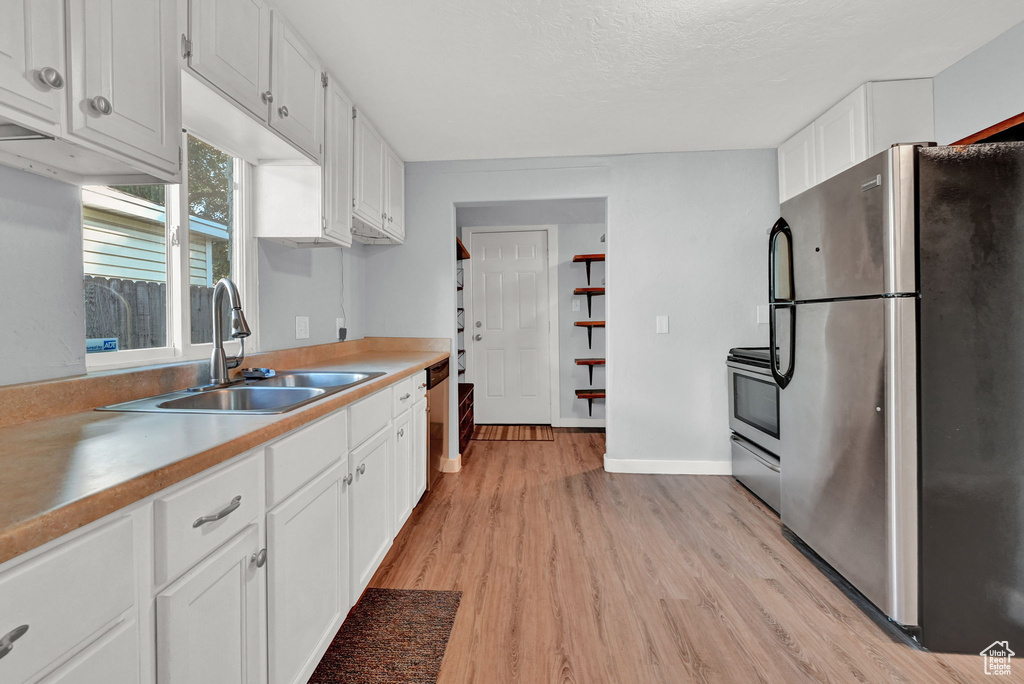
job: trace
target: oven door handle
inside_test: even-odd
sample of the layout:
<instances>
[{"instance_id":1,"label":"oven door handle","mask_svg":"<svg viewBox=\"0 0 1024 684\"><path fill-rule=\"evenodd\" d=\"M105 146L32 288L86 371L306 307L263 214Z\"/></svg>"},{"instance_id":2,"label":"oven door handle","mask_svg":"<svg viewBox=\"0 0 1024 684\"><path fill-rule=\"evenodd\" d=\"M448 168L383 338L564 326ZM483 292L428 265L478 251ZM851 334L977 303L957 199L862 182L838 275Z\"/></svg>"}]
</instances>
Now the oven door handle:
<instances>
[{"instance_id":1,"label":"oven door handle","mask_svg":"<svg viewBox=\"0 0 1024 684\"><path fill-rule=\"evenodd\" d=\"M769 457L758 449L740 439L735 436L731 436L730 440L748 452L764 466L777 473L781 471L781 466L778 461Z\"/></svg>"}]
</instances>

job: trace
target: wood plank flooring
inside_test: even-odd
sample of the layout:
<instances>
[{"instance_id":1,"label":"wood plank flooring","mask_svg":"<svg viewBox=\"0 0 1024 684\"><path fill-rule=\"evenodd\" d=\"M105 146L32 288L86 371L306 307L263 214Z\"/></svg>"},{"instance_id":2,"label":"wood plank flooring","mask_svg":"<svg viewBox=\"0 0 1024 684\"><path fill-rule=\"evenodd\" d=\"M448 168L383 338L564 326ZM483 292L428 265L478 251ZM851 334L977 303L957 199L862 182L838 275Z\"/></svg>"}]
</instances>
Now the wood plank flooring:
<instances>
[{"instance_id":1,"label":"wood plank flooring","mask_svg":"<svg viewBox=\"0 0 1024 684\"><path fill-rule=\"evenodd\" d=\"M629 682L987 682L980 657L921 652L892 641L781 536L778 518L729 477L607 474L603 469L604 434L558 429L552 442L472 442L460 473L444 475L414 513L370 584L375 587L462 590L463 596L438 682ZM1023 661L1011 681L1024 681Z\"/></svg>"}]
</instances>

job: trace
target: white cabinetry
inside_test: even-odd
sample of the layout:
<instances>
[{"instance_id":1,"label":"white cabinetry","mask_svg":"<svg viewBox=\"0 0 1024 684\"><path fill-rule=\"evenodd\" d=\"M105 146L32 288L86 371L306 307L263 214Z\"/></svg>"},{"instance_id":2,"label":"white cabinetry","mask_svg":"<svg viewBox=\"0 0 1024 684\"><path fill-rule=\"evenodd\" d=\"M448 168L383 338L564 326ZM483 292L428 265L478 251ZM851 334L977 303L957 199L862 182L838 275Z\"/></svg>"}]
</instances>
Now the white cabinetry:
<instances>
[{"instance_id":1,"label":"white cabinetry","mask_svg":"<svg viewBox=\"0 0 1024 684\"><path fill-rule=\"evenodd\" d=\"M273 98L271 105L269 122L272 127L318 162L322 159L324 77L318 58L295 31L283 20L278 12L272 14L273 29L271 87Z\"/></svg>"},{"instance_id":2,"label":"white cabinetry","mask_svg":"<svg viewBox=\"0 0 1024 684\"><path fill-rule=\"evenodd\" d=\"M387 175L386 190L387 194L386 211L387 215L383 230L400 243L404 241L405 233L404 219L405 211L404 204L405 182L405 164L389 146L387 152Z\"/></svg>"},{"instance_id":3,"label":"white cabinetry","mask_svg":"<svg viewBox=\"0 0 1024 684\"><path fill-rule=\"evenodd\" d=\"M180 99L175 0L68 0L68 29L71 72L69 95L70 114L69 132L73 137L89 141L157 168L174 169L178 168L180 135Z\"/></svg>"},{"instance_id":4,"label":"white cabinetry","mask_svg":"<svg viewBox=\"0 0 1024 684\"><path fill-rule=\"evenodd\" d=\"M915 80L866 83L831 108L808 126L780 146L778 150L780 201L784 201L897 143L931 141L934 135L932 79Z\"/></svg>"},{"instance_id":5,"label":"white cabinetry","mask_svg":"<svg viewBox=\"0 0 1024 684\"><path fill-rule=\"evenodd\" d=\"M140 680L139 625L132 619L120 624L51 675L41 680L40 684L137 684Z\"/></svg>"},{"instance_id":6,"label":"white cabinetry","mask_svg":"<svg viewBox=\"0 0 1024 684\"><path fill-rule=\"evenodd\" d=\"M267 121L270 92L271 8L264 0L190 0L189 27L191 45L188 51L188 64L195 72L250 112Z\"/></svg>"},{"instance_id":7,"label":"white cabinetry","mask_svg":"<svg viewBox=\"0 0 1024 684\"><path fill-rule=\"evenodd\" d=\"M412 442L411 471L412 493L411 506L416 507L426 490L427 482L427 457L429 437L428 426L427 400L423 398L418 400L412 409Z\"/></svg>"},{"instance_id":8,"label":"white cabinetry","mask_svg":"<svg viewBox=\"0 0 1024 684\"><path fill-rule=\"evenodd\" d=\"M404 163L392 149L365 115L357 109L354 127L353 234L354 239L371 244L376 243L401 244L404 240Z\"/></svg>"},{"instance_id":9,"label":"white cabinetry","mask_svg":"<svg viewBox=\"0 0 1024 684\"><path fill-rule=\"evenodd\" d=\"M324 197L324 211L325 221L323 231L326 237L345 247L350 247L352 242L353 144L353 103L335 78L329 76L326 95L323 167Z\"/></svg>"},{"instance_id":10,"label":"white cabinetry","mask_svg":"<svg viewBox=\"0 0 1024 684\"><path fill-rule=\"evenodd\" d=\"M261 622L263 615L259 577L259 539L257 525L250 525L210 556L157 596L157 670L159 684L259 684L265 663L261 638Z\"/></svg>"},{"instance_id":11,"label":"white cabinetry","mask_svg":"<svg viewBox=\"0 0 1024 684\"><path fill-rule=\"evenodd\" d=\"M385 428L350 453L353 482L349 494L351 501L351 533L352 585L351 598L356 601L367 585L390 547L392 537L390 533L388 484L389 480L388 466L390 460L389 451L392 447L390 428Z\"/></svg>"},{"instance_id":12,"label":"white cabinetry","mask_svg":"<svg viewBox=\"0 0 1024 684\"><path fill-rule=\"evenodd\" d=\"M336 632L349 608L349 508L347 479L348 463L346 457L267 514L268 558L268 628L270 681L281 684L302 683L308 679Z\"/></svg>"},{"instance_id":13,"label":"white cabinetry","mask_svg":"<svg viewBox=\"0 0 1024 684\"><path fill-rule=\"evenodd\" d=\"M392 529L395 536L399 532L411 514L413 502L412 466L414 431L411 411L406 411L394 421L394 474L390 479L391 491Z\"/></svg>"},{"instance_id":14,"label":"white cabinetry","mask_svg":"<svg viewBox=\"0 0 1024 684\"><path fill-rule=\"evenodd\" d=\"M66 84L63 0L0 0L0 73L0 129L4 118L11 116L41 132L60 135L64 101L63 90Z\"/></svg>"}]
</instances>

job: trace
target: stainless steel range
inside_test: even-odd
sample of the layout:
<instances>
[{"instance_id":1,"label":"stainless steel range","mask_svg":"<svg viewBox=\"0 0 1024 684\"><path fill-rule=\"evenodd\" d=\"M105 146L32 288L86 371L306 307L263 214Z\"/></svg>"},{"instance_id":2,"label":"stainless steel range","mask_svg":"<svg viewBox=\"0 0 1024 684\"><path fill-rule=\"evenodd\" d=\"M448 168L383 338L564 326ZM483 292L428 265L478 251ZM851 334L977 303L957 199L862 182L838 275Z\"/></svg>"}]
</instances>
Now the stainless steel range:
<instances>
[{"instance_id":1,"label":"stainless steel range","mask_svg":"<svg viewBox=\"0 0 1024 684\"><path fill-rule=\"evenodd\" d=\"M729 422L731 430L732 467L734 477L778 513L780 506L780 391L771 374L769 348L733 348L727 359L729 403Z\"/></svg>"}]
</instances>

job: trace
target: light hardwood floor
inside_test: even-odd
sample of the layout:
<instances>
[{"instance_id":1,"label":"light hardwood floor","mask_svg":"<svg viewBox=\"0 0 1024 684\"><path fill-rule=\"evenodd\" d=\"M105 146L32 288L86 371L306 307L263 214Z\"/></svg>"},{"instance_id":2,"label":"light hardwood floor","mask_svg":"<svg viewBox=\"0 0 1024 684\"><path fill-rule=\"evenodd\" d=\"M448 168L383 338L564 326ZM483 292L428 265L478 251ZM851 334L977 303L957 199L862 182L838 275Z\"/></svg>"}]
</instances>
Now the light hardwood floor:
<instances>
[{"instance_id":1,"label":"light hardwood floor","mask_svg":"<svg viewBox=\"0 0 1024 684\"><path fill-rule=\"evenodd\" d=\"M778 518L729 477L621 475L603 471L604 434L557 429L554 442L473 442L460 473L445 475L418 507L370 584L375 587L462 590L463 596L441 671L439 682L624 682L987 682L980 657L920 652L891 641L781 535ZM1012 681L1024 681L1023 661Z\"/></svg>"}]
</instances>

